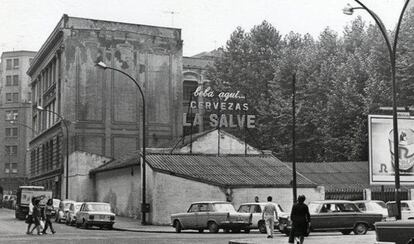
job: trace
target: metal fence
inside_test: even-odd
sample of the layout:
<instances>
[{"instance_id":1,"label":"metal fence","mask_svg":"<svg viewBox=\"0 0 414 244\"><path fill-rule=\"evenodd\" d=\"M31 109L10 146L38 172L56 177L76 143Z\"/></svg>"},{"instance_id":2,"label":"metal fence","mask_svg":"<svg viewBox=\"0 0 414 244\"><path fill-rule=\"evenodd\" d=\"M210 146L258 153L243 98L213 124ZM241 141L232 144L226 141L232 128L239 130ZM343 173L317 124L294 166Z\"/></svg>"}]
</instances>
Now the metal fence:
<instances>
[{"instance_id":1,"label":"metal fence","mask_svg":"<svg viewBox=\"0 0 414 244\"><path fill-rule=\"evenodd\" d=\"M363 199L363 190L347 189L336 189L334 190L330 190L325 192L325 199L330 200L359 200Z\"/></svg>"},{"instance_id":2,"label":"metal fence","mask_svg":"<svg viewBox=\"0 0 414 244\"><path fill-rule=\"evenodd\" d=\"M374 200L381 200L385 202L392 201L396 200L395 199L395 193L394 189L383 189L379 190L373 190L371 193L371 199ZM401 189L401 191L399 196L401 200L408 200L409 195L407 189Z\"/></svg>"},{"instance_id":3,"label":"metal fence","mask_svg":"<svg viewBox=\"0 0 414 244\"><path fill-rule=\"evenodd\" d=\"M361 190L357 189L333 189L335 190L330 190L325 192L325 199L328 200L363 200L364 198L364 192L361 188ZM384 188L380 189L372 189L371 194L371 199L374 200L381 200L385 202L391 201L395 201L395 196L394 189L388 188L384 189ZM408 200L409 198L409 193L407 189L401 189L400 195L400 199L403 200Z\"/></svg>"}]
</instances>

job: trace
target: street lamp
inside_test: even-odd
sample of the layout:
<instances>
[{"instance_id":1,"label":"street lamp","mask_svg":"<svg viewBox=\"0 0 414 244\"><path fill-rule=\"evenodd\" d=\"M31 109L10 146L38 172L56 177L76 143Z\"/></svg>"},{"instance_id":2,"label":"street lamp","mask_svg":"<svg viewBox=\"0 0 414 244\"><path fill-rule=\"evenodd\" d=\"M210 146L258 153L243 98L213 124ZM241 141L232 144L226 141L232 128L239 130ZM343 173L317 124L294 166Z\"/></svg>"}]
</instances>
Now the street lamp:
<instances>
[{"instance_id":1,"label":"street lamp","mask_svg":"<svg viewBox=\"0 0 414 244\"><path fill-rule=\"evenodd\" d=\"M399 17L395 32L393 45L391 45L390 37L388 36L387 31L382 21L377 14L364 5L360 0L353 0L361 6L359 7L353 7L349 4L343 9L343 13L348 15L352 15L355 9L363 9L367 11L371 16L374 20L378 26L385 40L389 54L391 70L392 86L392 97L393 119L393 136L394 140L393 144L394 154L395 180L395 199L397 207L397 214L396 219L401 219L401 201L399 196L400 188L399 156L398 147L399 142L398 133L397 113L396 96L396 80L395 76L396 70L396 52L398 36L403 15L405 11L410 0L406 0L402 10Z\"/></svg>"},{"instance_id":2,"label":"street lamp","mask_svg":"<svg viewBox=\"0 0 414 244\"><path fill-rule=\"evenodd\" d=\"M101 61L96 64L99 68L105 69L104 70L108 69L112 70L117 71L123 74L133 81L137 87L141 95L142 99L142 108L143 106L142 113L142 148L142 202L141 209L142 215L141 222L144 226L146 223L146 215L145 215L149 210L149 206L146 202L146 147L146 123L145 118L146 112L145 97L143 91L141 87L135 79L127 73L119 69L107 66L104 62Z\"/></svg>"},{"instance_id":3,"label":"street lamp","mask_svg":"<svg viewBox=\"0 0 414 244\"><path fill-rule=\"evenodd\" d=\"M68 193L69 189L68 185L69 181L69 142L69 130L65 120L61 115L53 111L42 108L44 107L38 106L35 108L40 111L49 112L54 114L58 116L61 120L66 130L66 168L66 174L65 178L66 184L65 190L66 188L65 197L67 200L68 198Z\"/></svg>"},{"instance_id":4,"label":"street lamp","mask_svg":"<svg viewBox=\"0 0 414 244\"><path fill-rule=\"evenodd\" d=\"M13 124L20 125L27 128L31 130L34 135L38 134L37 133L37 131L33 130L35 129L23 123L20 123L15 120L9 120L9 123L15 125Z\"/></svg>"}]
</instances>

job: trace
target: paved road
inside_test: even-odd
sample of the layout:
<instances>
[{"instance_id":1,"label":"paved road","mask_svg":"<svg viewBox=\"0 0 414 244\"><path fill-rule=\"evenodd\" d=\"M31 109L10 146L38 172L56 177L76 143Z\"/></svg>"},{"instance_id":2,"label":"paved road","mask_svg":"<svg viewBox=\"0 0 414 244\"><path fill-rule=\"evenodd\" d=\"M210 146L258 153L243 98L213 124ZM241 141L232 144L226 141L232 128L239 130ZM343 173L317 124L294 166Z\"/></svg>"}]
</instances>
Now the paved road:
<instances>
[{"instance_id":1,"label":"paved road","mask_svg":"<svg viewBox=\"0 0 414 244\"><path fill-rule=\"evenodd\" d=\"M79 244L83 243L92 244L127 243L164 244L168 243L185 244L191 244L195 243L200 244L227 244L231 240L247 239L256 241L256 243L287 243L287 237L279 233L275 234L275 238L271 241L266 239L264 235L254 231L248 234L242 233L236 234L220 232L216 234L187 231L179 234L175 233L149 233L109 230L91 229L86 230L68 226L61 224L54 224L55 230L58 232L54 235L49 234L44 236L30 235L26 235L26 225L23 221L15 220L13 210L4 209L0 209L0 243L45 244L45 243L72 244ZM375 242L375 236L373 231L368 234L363 236L353 236L355 235L344 236L339 233L317 233L313 234L306 240L306 244L327 244L338 243L338 240L347 244L370 244Z\"/></svg>"}]
</instances>

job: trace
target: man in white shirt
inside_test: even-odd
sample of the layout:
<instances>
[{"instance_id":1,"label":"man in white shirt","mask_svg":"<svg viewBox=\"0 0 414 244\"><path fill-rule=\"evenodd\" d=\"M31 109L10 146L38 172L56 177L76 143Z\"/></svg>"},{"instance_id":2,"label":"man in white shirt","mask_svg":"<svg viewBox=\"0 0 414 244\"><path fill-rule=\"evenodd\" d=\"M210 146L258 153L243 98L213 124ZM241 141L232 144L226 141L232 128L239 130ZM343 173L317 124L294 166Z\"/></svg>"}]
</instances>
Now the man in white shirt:
<instances>
[{"instance_id":1,"label":"man in white shirt","mask_svg":"<svg viewBox=\"0 0 414 244\"><path fill-rule=\"evenodd\" d=\"M267 238L273 238L274 226L274 219L277 218L277 213L276 208L274 203L272 203L272 198L273 197L269 196L267 198L268 203L265 206L262 213L262 219L265 220L267 234Z\"/></svg>"}]
</instances>

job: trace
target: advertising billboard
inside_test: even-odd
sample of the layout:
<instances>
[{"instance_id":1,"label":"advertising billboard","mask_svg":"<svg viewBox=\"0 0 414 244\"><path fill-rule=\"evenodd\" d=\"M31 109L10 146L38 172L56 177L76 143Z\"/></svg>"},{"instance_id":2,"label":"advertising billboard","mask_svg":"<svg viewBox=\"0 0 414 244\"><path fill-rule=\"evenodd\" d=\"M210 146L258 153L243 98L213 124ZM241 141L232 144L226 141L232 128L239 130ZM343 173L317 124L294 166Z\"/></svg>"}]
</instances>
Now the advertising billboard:
<instances>
[{"instance_id":1,"label":"advertising billboard","mask_svg":"<svg viewBox=\"0 0 414 244\"><path fill-rule=\"evenodd\" d=\"M368 119L369 129L369 160L370 182L372 184L394 184L395 180L394 155L394 150L393 125L392 116L380 115L369 115ZM398 138L400 177L401 184L413 184L414 182L414 117L406 116L407 117L398 118Z\"/></svg>"}]
</instances>

